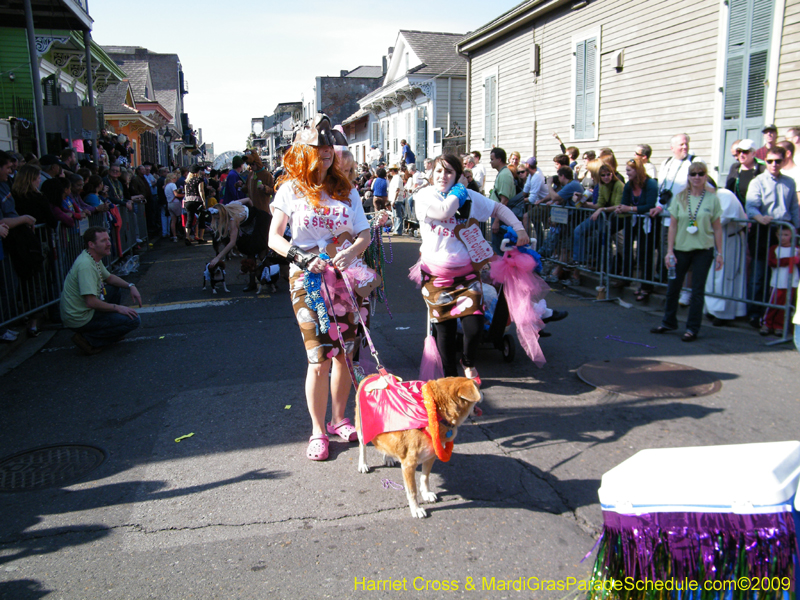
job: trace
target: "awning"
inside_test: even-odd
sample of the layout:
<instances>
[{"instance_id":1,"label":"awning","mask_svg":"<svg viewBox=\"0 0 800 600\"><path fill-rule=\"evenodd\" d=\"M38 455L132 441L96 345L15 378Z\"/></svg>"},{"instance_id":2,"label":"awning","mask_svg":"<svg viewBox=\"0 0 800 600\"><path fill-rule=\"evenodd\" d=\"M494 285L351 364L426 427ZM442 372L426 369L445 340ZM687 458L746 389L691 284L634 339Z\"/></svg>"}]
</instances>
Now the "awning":
<instances>
[{"instance_id":1,"label":"awning","mask_svg":"<svg viewBox=\"0 0 800 600\"><path fill-rule=\"evenodd\" d=\"M31 0L34 28L52 28L84 31L92 29L93 21L88 12L88 0ZM0 22L4 27L25 28L26 24L24 6L22 2L0 2Z\"/></svg>"},{"instance_id":2,"label":"awning","mask_svg":"<svg viewBox=\"0 0 800 600\"><path fill-rule=\"evenodd\" d=\"M37 53L40 57L85 83L87 71L86 67L85 48L82 35L74 31L58 30L48 32L36 31L36 43ZM104 92L108 86L118 83L127 76L99 45L91 40L90 46L93 74L93 88L100 93Z\"/></svg>"}]
</instances>

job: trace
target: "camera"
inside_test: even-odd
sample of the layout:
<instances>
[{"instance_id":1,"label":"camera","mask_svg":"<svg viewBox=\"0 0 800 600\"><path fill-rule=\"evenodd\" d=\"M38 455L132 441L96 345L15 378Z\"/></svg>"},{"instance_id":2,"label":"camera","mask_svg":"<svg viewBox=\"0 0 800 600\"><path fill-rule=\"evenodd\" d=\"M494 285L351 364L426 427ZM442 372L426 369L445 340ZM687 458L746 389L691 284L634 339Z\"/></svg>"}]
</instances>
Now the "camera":
<instances>
[{"instance_id":1,"label":"camera","mask_svg":"<svg viewBox=\"0 0 800 600\"><path fill-rule=\"evenodd\" d=\"M665 205L669 203L673 196L672 190L662 190L659 195L659 203Z\"/></svg>"}]
</instances>

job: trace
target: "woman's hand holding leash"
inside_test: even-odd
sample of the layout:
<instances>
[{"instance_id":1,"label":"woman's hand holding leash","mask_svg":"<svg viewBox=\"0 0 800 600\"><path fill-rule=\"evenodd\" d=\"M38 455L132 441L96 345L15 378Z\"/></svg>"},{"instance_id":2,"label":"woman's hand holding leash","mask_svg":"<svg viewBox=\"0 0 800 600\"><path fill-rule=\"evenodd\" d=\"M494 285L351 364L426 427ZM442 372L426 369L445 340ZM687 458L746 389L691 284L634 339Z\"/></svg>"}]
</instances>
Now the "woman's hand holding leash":
<instances>
[{"instance_id":1,"label":"woman's hand holding leash","mask_svg":"<svg viewBox=\"0 0 800 600\"><path fill-rule=\"evenodd\" d=\"M352 246L351 246L337 253L335 257L332 260L333 265L339 270L343 270L351 264L355 259L353 255Z\"/></svg>"}]
</instances>

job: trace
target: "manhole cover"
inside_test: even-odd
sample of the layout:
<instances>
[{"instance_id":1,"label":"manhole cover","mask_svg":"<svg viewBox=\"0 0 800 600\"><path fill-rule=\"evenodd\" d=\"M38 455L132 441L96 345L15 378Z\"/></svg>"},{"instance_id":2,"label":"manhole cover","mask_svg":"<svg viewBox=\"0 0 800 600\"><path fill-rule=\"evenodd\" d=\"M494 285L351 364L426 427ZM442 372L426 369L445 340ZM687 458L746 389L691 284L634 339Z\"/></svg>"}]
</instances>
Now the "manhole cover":
<instances>
[{"instance_id":1,"label":"manhole cover","mask_svg":"<svg viewBox=\"0 0 800 600\"><path fill-rule=\"evenodd\" d=\"M616 393L649 398L683 398L703 396L715 393L721 389L721 382L713 376L701 370L679 364L648 359L622 358L587 363L579 368L578 375L582 380L590 385Z\"/></svg>"},{"instance_id":2,"label":"manhole cover","mask_svg":"<svg viewBox=\"0 0 800 600\"><path fill-rule=\"evenodd\" d=\"M58 487L74 482L100 466L106 458L106 453L99 448L83 445L59 445L39 448L22 452L0 460L0 492L18 492Z\"/></svg>"}]
</instances>

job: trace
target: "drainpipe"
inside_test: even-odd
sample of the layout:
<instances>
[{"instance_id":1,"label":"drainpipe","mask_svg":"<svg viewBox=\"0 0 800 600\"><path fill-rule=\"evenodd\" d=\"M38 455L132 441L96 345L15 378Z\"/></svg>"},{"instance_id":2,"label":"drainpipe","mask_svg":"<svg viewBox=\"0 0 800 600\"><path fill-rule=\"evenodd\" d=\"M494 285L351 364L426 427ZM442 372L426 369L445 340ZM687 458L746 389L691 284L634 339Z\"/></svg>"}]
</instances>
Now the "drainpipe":
<instances>
[{"instance_id":1,"label":"drainpipe","mask_svg":"<svg viewBox=\"0 0 800 600\"><path fill-rule=\"evenodd\" d=\"M451 129L451 111L452 89L452 77L448 77L448 89L447 112L447 132L449 133Z\"/></svg>"},{"instance_id":2,"label":"drainpipe","mask_svg":"<svg viewBox=\"0 0 800 600\"><path fill-rule=\"evenodd\" d=\"M43 111L43 99L38 61L38 56L36 51L35 36L31 0L24 0L24 6L26 21L27 38L33 88L34 96L34 108L40 157L47 153L46 134Z\"/></svg>"},{"instance_id":3,"label":"drainpipe","mask_svg":"<svg viewBox=\"0 0 800 600\"><path fill-rule=\"evenodd\" d=\"M93 76L91 56L90 46L91 42L91 32L87 30L83 32L83 40L85 48L85 57L87 68L87 95L89 105L95 109L93 83ZM98 148L99 132L95 131L92 139L93 159L95 165L99 165L99 152ZM95 112L95 122L97 122L96 111Z\"/></svg>"}]
</instances>

